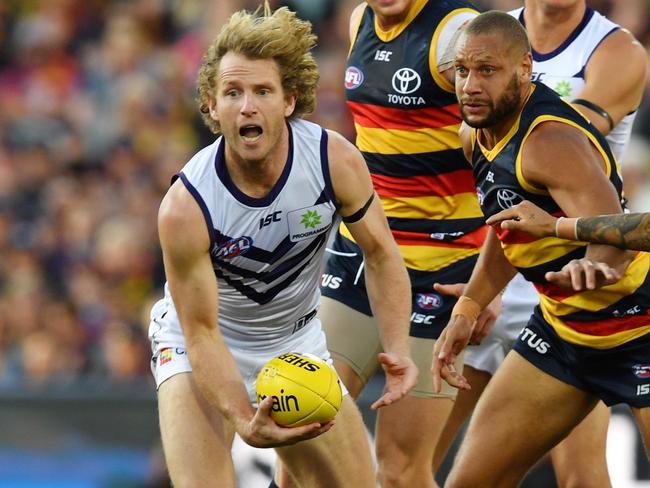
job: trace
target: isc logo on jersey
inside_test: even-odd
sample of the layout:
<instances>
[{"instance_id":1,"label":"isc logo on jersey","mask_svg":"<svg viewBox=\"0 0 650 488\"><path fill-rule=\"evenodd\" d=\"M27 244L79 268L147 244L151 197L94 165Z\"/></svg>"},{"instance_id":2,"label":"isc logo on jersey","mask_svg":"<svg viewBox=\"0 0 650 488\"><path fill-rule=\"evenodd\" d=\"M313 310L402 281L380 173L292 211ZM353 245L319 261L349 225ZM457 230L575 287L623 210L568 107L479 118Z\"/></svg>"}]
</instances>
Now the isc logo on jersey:
<instances>
[{"instance_id":1,"label":"isc logo on jersey","mask_svg":"<svg viewBox=\"0 0 650 488\"><path fill-rule=\"evenodd\" d=\"M437 317L434 315L429 315L417 313L412 313L411 315L410 322L413 324L420 324L429 325L433 323L433 320Z\"/></svg>"},{"instance_id":2,"label":"isc logo on jersey","mask_svg":"<svg viewBox=\"0 0 650 488\"><path fill-rule=\"evenodd\" d=\"M344 83L346 89L353 90L357 88L362 84L364 80L364 76L362 71L358 68L353 66L349 66L346 70L345 74Z\"/></svg>"}]
</instances>

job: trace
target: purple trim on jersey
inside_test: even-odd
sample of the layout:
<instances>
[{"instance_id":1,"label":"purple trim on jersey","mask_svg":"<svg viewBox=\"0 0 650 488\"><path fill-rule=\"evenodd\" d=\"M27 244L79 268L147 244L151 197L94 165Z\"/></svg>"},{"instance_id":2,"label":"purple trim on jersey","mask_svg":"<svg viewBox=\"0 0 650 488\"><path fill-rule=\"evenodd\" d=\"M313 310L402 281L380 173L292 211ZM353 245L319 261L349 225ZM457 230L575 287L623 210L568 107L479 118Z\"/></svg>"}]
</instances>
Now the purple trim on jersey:
<instances>
[{"instance_id":1,"label":"purple trim on jersey","mask_svg":"<svg viewBox=\"0 0 650 488\"><path fill-rule=\"evenodd\" d=\"M178 175L186 188L196 201L198 204L203 214L207 226L210 239L210 250L215 245L216 241L216 234L210 214L206 204L200 194L197 190L189 181L186 175L182 171Z\"/></svg>"},{"instance_id":2,"label":"purple trim on jersey","mask_svg":"<svg viewBox=\"0 0 650 488\"><path fill-rule=\"evenodd\" d=\"M225 162L225 140L223 137L218 148L215 160L215 168L218 176L223 184L236 200L250 207L266 207L270 205L279 194L287 181L290 174L293 161L293 134L291 126L287 122L288 136L288 156L282 173L272 189L268 194L261 198L255 198L245 194L236 186L230 177Z\"/></svg>"},{"instance_id":3,"label":"purple trim on jersey","mask_svg":"<svg viewBox=\"0 0 650 488\"><path fill-rule=\"evenodd\" d=\"M320 144L320 150L321 164L325 187L323 192L336 207L336 199L331 179L329 164L328 149L328 132L323 128Z\"/></svg>"},{"instance_id":4,"label":"purple trim on jersey","mask_svg":"<svg viewBox=\"0 0 650 488\"><path fill-rule=\"evenodd\" d=\"M561 43L559 47L549 53L543 54L538 52L534 49L531 48L534 61L541 62L551 59L559 54L567 48L578 36L584 29L593 16L595 11L590 7L586 7L583 18L580 23L566 39ZM524 13L524 9L522 9L519 18L520 23L525 27Z\"/></svg>"},{"instance_id":5,"label":"purple trim on jersey","mask_svg":"<svg viewBox=\"0 0 650 488\"><path fill-rule=\"evenodd\" d=\"M598 43L594 48L590 54L584 65L578 74L574 75L574 77L578 77L584 79L585 75L585 70L591 58L597 49L608 36L617 31L620 30L620 26L614 27L602 37Z\"/></svg>"}]
</instances>

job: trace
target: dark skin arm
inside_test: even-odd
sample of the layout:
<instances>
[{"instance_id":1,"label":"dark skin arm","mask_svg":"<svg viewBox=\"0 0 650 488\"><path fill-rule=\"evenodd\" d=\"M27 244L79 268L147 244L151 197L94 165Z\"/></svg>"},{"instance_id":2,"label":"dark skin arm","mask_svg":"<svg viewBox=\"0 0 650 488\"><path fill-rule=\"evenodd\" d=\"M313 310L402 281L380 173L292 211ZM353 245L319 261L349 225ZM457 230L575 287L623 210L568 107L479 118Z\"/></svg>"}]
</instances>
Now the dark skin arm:
<instances>
[{"instance_id":1,"label":"dark skin arm","mask_svg":"<svg viewBox=\"0 0 650 488\"><path fill-rule=\"evenodd\" d=\"M622 211L618 196L605 171L605 163L601 155L591 143L585 134L577 129L558 122L545 122L536 127L528 138L523 150L521 172L526 181L538 188L547 190L558 205L568 217L588 216L621 213ZM574 261L561 271L547 274L546 279L559 285L579 290L586 286L590 289L607 284L609 280L603 274L593 274L595 263L601 263L613 269L619 274L623 274L632 257L631 253L609 246L597 244L589 244L584 259Z\"/></svg>"},{"instance_id":2,"label":"dark skin arm","mask_svg":"<svg viewBox=\"0 0 650 488\"><path fill-rule=\"evenodd\" d=\"M579 217L576 225L574 219L567 219L560 227L559 237L567 239L574 239L573 230L577 231L577 238L581 241L610 245L622 249L645 251L650 251L650 213L633 213L627 214L602 215L590 217ZM504 229L522 231L537 237L549 237L555 235L556 223L558 219L549 214L529 201L524 201L489 218L486 223L491 226L499 223Z\"/></svg>"}]
</instances>

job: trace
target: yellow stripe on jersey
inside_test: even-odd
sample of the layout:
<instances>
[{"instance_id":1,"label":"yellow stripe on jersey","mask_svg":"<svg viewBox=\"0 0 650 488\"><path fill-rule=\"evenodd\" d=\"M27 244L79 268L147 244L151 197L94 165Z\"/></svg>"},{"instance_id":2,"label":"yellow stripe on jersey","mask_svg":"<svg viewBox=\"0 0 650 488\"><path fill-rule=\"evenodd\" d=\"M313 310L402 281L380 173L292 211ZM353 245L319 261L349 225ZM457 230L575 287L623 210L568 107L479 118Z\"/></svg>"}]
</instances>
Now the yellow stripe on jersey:
<instances>
[{"instance_id":1,"label":"yellow stripe on jersey","mask_svg":"<svg viewBox=\"0 0 650 488\"><path fill-rule=\"evenodd\" d=\"M377 16L375 16L374 26L376 35L382 42L387 43L393 40L401 34L410 24L427 4L428 0L415 0L408 13L405 19L397 25L387 30L383 30L379 24Z\"/></svg>"},{"instance_id":2,"label":"yellow stripe on jersey","mask_svg":"<svg viewBox=\"0 0 650 488\"><path fill-rule=\"evenodd\" d=\"M440 246L409 246L399 245L400 252L407 267L418 271L433 272L445 268L459 261L475 255L479 253L481 249L472 249L456 248Z\"/></svg>"},{"instance_id":3,"label":"yellow stripe on jersey","mask_svg":"<svg viewBox=\"0 0 650 488\"><path fill-rule=\"evenodd\" d=\"M640 337L650 333L650 325L638 327L637 328L616 333L605 336L594 336L578 332L564 324L559 318L542 309L544 318L554 329L561 339L570 343L585 346L596 349L608 349L619 346Z\"/></svg>"},{"instance_id":4,"label":"yellow stripe on jersey","mask_svg":"<svg viewBox=\"0 0 650 488\"><path fill-rule=\"evenodd\" d=\"M650 317L648 325L603 336L594 336L576 331L564 323L562 317L574 313L584 311L599 311L612 305L625 297L634 293L644 282L646 276L650 269L650 253L639 253L628 267L625 275L621 280L614 284L594 290L582 292L566 298L560 302L540 294L540 305L544 318L555 330L562 339L572 343L598 349L606 349L618 346L642 336L650 332Z\"/></svg>"},{"instance_id":5,"label":"yellow stripe on jersey","mask_svg":"<svg viewBox=\"0 0 650 488\"><path fill-rule=\"evenodd\" d=\"M608 307L627 296L632 294L644 283L646 276L650 270L650 253L643 252L637 254L626 270L625 275L618 282L604 287L575 294L559 301L540 294L540 304L543 311L556 317L560 317L581 311L598 311Z\"/></svg>"},{"instance_id":6,"label":"yellow stripe on jersey","mask_svg":"<svg viewBox=\"0 0 650 488\"><path fill-rule=\"evenodd\" d=\"M504 254L513 266L520 268L528 268L538 266L551 261L558 259L580 247L585 247L588 243L583 243L559 239L554 237L549 237L519 244L514 243L502 244ZM564 245L559 245L560 240Z\"/></svg>"},{"instance_id":7,"label":"yellow stripe on jersey","mask_svg":"<svg viewBox=\"0 0 650 488\"><path fill-rule=\"evenodd\" d=\"M430 220L457 219L479 218L484 217L477 201L475 193L460 193L452 196L438 197L434 196L426 197L380 197L382 206L387 217L392 217L410 219L426 219Z\"/></svg>"},{"instance_id":8,"label":"yellow stripe on jersey","mask_svg":"<svg viewBox=\"0 0 650 488\"><path fill-rule=\"evenodd\" d=\"M609 179L612 171L612 164L617 165L616 161L610 161L605 151L598 142L595 136L586 129L573 121L558 116L550 115L544 115L536 118L531 124L523 138L520 147L523 149L525 142L534 128L543 122L554 121L569 125L579 130L587 136L591 143L601 155L605 168L605 173ZM522 169L522 156L523 150L520 149L515 162L517 179L520 185L528 192L539 195L549 195L547 190L534 186L525 179ZM618 167L614 169L618 172Z\"/></svg>"},{"instance_id":9,"label":"yellow stripe on jersey","mask_svg":"<svg viewBox=\"0 0 650 488\"><path fill-rule=\"evenodd\" d=\"M461 145L458 133L460 123L436 129L426 128L411 130L368 128L355 124L357 134L356 145L361 151L388 155L395 154L415 154L442 151L452 149L459 149Z\"/></svg>"},{"instance_id":10,"label":"yellow stripe on jersey","mask_svg":"<svg viewBox=\"0 0 650 488\"><path fill-rule=\"evenodd\" d=\"M420 246L412 245L398 245L406 267L419 271L433 272L449 266L454 263L475 255L479 253L481 249L471 249L452 247L447 247L443 245L424 245ZM344 223L340 223L339 230L341 235L354 242L355 242L352 236Z\"/></svg>"}]
</instances>

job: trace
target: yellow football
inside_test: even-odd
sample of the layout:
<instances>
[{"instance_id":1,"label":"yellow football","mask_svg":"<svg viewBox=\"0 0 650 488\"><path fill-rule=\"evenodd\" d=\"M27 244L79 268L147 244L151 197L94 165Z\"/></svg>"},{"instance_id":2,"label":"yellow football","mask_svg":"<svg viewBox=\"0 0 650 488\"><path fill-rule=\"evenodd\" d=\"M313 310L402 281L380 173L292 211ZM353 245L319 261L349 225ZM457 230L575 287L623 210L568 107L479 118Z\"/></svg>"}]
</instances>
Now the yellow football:
<instances>
[{"instance_id":1,"label":"yellow football","mask_svg":"<svg viewBox=\"0 0 650 488\"><path fill-rule=\"evenodd\" d=\"M340 407L342 399L342 392L337 373L324 361L315 355L292 353L284 354L274 358L267 362L258 375L256 382L256 395L258 404L267 396L272 396L274 400L271 415L275 422L284 426L296 426L308 424L314 422L326 422L334 418Z\"/></svg>"}]
</instances>

